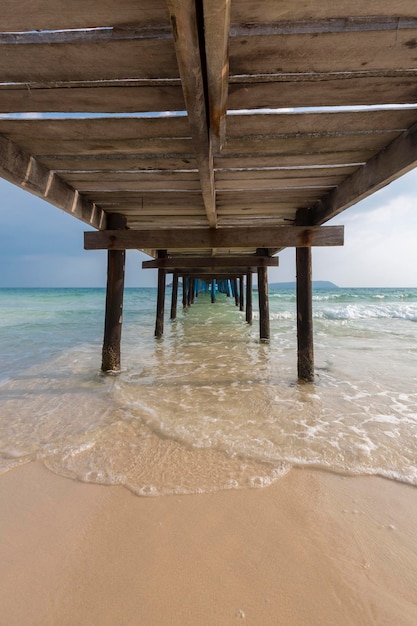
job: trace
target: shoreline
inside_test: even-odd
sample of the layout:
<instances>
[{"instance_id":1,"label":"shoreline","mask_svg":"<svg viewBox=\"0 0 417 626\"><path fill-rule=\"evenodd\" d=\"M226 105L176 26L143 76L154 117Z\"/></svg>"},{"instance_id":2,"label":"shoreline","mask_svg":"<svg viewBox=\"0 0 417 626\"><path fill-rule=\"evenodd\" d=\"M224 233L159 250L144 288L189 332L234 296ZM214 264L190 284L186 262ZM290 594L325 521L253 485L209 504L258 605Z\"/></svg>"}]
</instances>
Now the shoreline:
<instances>
[{"instance_id":1,"label":"shoreline","mask_svg":"<svg viewBox=\"0 0 417 626\"><path fill-rule=\"evenodd\" d=\"M28 463L0 476L0 559L3 582L0 593L3 623L9 626L91 624L108 624L194 626L227 626L236 622L266 626L280 624L290 625L410 625L417 623L415 584L417 576L417 488L378 477L361 476L349 477L313 469L293 469L272 485L259 489L238 489L206 494L138 497L122 487L87 484L60 477L38 463Z\"/></svg>"}]
</instances>

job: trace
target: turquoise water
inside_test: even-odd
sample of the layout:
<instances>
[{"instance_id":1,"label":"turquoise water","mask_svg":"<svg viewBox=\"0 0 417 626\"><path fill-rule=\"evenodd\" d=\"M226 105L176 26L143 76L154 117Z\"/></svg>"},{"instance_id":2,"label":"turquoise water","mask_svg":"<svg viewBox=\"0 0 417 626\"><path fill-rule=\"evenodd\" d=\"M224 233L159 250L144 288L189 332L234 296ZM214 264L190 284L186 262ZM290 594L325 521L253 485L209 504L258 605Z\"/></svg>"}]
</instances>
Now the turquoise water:
<instances>
[{"instance_id":1,"label":"turquoise water","mask_svg":"<svg viewBox=\"0 0 417 626\"><path fill-rule=\"evenodd\" d=\"M417 485L417 289L344 289L314 292L314 310L316 383L298 385L296 378L296 328L295 295L293 291L270 291L271 344L259 344L257 312L250 327L232 299L221 295L212 306L208 294L202 294L188 311L179 306L177 321L170 322L167 302L164 339L154 340L156 293L155 289L127 289L125 293L121 375L105 376L99 372L104 315L105 291L101 289L0 289L0 472L37 459L61 475L89 482L121 484L141 495L201 492L227 488L260 487L277 480L294 465L316 467L348 474L377 474Z\"/></svg>"}]
</instances>

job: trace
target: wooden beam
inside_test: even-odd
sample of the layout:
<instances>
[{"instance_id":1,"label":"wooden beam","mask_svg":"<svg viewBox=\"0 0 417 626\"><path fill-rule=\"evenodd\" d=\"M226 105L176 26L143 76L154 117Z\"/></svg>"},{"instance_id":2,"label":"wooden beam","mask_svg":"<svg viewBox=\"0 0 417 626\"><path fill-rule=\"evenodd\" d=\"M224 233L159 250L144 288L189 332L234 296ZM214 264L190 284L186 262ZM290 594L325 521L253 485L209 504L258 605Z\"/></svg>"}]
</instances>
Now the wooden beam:
<instances>
[{"instance_id":1,"label":"wooden beam","mask_svg":"<svg viewBox=\"0 0 417 626\"><path fill-rule=\"evenodd\" d=\"M221 280L236 278L242 277L243 267L241 271L236 271L232 268L218 268L213 271L209 269L207 270L201 270L196 269L192 270L187 270L184 276L189 277L200 278L206 280L210 280L214 278ZM253 270L257 271L258 267Z\"/></svg>"},{"instance_id":2,"label":"wooden beam","mask_svg":"<svg viewBox=\"0 0 417 626\"><path fill-rule=\"evenodd\" d=\"M214 173L213 152L211 139L209 133L209 119L207 97L207 87L205 83L205 69L202 65L202 60L204 56L202 37L202 16L197 16L195 0L167 0L174 38L177 59L189 121L191 133L193 139L205 208L209 225L214 229L217 225Z\"/></svg>"},{"instance_id":3,"label":"wooden beam","mask_svg":"<svg viewBox=\"0 0 417 626\"><path fill-rule=\"evenodd\" d=\"M24 189L97 229L106 228L106 215L103 210L99 208L35 158L19 148L15 143L3 136L0 136L0 176L10 182Z\"/></svg>"},{"instance_id":4,"label":"wooden beam","mask_svg":"<svg viewBox=\"0 0 417 626\"><path fill-rule=\"evenodd\" d=\"M343 245L344 233L344 226L311 227L285 226L276 227L259 227L212 229L179 229L139 230L92 232L84 232L84 249L154 249L217 248L269 248L326 246Z\"/></svg>"},{"instance_id":5,"label":"wooden beam","mask_svg":"<svg viewBox=\"0 0 417 626\"><path fill-rule=\"evenodd\" d=\"M417 124L414 124L411 128L404 132L384 149L369 160L366 164L359 168L336 188L326 196L324 200L318 202L313 209L313 223L317 225L327 221L349 207L372 194L417 166Z\"/></svg>"},{"instance_id":6,"label":"wooden beam","mask_svg":"<svg viewBox=\"0 0 417 626\"><path fill-rule=\"evenodd\" d=\"M228 48L229 36L231 0L223 0L215 2L211 0L204 0L203 4L204 10L204 34L207 65L207 79L209 100L210 122L210 130L214 152L220 153L226 138L226 119L228 92L229 62Z\"/></svg>"},{"instance_id":7,"label":"wooden beam","mask_svg":"<svg viewBox=\"0 0 417 626\"><path fill-rule=\"evenodd\" d=\"M234 256L231 255L227 256L203 257L193 257L189 256L165 258L166 259L156 259L142 262L142 269L160 269L173 270L177 269L184 270L188 268L202 269L200 268L211 269L225 267L244 268L266 266L272 266L276 267L280 264L278 257L248 255Z\"/></svg>"}]
</instances>

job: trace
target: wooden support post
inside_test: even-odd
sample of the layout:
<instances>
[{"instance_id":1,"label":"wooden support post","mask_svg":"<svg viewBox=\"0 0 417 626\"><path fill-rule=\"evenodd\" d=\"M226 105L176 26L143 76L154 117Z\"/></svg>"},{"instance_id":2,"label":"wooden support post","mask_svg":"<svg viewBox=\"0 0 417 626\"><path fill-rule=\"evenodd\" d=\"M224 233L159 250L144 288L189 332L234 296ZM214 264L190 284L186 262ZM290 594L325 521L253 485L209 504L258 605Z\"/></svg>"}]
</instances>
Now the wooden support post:
<instances>
[{"instance_id":1,"label":"wooden support post","mask_svg":"<svg viewBox=\"0 0 417 626\"><path fill-rule=\"evenodd\" d=\"M233 281L233 293L235 300L235 304L238 308L239 304L239 297L238 286L238 282L237 278L234 278Z\"/></svg>"},{"instance_id":2,"label":"wooden support post","mask_svg":"<svg viewBox=\"0 0 417 626\"><path fill-rule=\"evenodd\" d=\"M102 363L101 368L103 372L120 372L121 358L120 347L121 343L123 303L126 250L109 250L108 255L107 278L106 301L104 335L102 353ZM108 220L112 224L112 228L119 229L125 228L126 220L118 215L109 215Z\"/></svg>"},{"instance_id":3,"label":"wooden support post","mask_svg":"<svg viewBox=\"0 0 417 626\"><path fill-rule=\"evenodd\" d=\"M268 342L270 338L270 328L269 309L268 286L268 278L267 267L258 268L258 283L259 305L260 338L261 341Z\"/></svg>"},{"instance_id":4,"label":"wooden support post","mask_svg":"<svg viewBox=\"0 0 417 626\"><path fill-rule=\"evenodd\" d=\"M214 303L216 302L216 280L214 279L212 279L211 284L211 302Z\"/></svg>"},{"instance_id":5,"label":"wooden support post","mask_svg":"<svg viewBox=\"0 0 417 626\"><path fill-rule=\"evenodd\" d=\"M182 302L183 308L186 308L187 306L187 278L183 276L182 279Z\"/></svg>"},{"instance_id":6,"label":"wooden support post","mask_svg":"<svg viewBox=\"0 0 417 626\"><path fill-rule=\"evenodd\" d=\"M176 319L177 311L178 287L178 274L174 272L173 277L172 286L171 307L171 313L170 317L171 321Z\"/></svg>"},{"instance_id":7,"label":"wooden support post","mask_svg":"<svg viewBox=\"0 0 417 626\"><path fill-rule=\"evenodd\" d=\"M240 311L244 311L244 280L242 275L239 279L239 299Z\"/></svg>"},{"instance_id":8,"label":"wooden support post","mask_svg":"<svg viewBox=\"0 0 417 626\"><path fill-rule=\"evenodd\" d=\"M252 298L252 272L248 271L246 278L246 321L248 324L252 324L253 315Z\"/></svg>"},{"instance_id":9,"label":"wooden support post","mask_svg":"<svg viewBox=\"0 0 417 626\"><path fill-rule=\"evenodd\" d=\"M155 337L159 339L162 337L164 328L164 314L165 300L166 278L166 270L162 269L158 269L158 280L157 303L156 321L155 328ZM166 251L158 251L158 258L162 258L166 255Z\"/></svg>"},{"instance_id":10,"label":"wooden support post","mask_svg":"<svg viewBox=\"0 0 417 626\"><path fill-rule=\"evenodd\" d=\"M196 281L193 277L190 282L191 283L190 292L190 304L194 304L195 298L195 293Z\"/></svg>"},{"instance_id":11,"label":"wooden support post","mask_svg":"<svg viewBox=\"0 0 417 626\"><path fill-rule=\"evenodd\" d=\"M312 382L314 378L314 357L313 334L312 293L312 261L311 248L296 248L296 279L297 315L297 337L298 359L298 378L303 381Z\"/></svg>"},{"instance_id":12,"label":"wooden support post","mask_svg":"<svg viewBox=\"0 0 417 626\"><path fill-rule=\"evenodd\" d=\"M192 278L187 278L187 307L189 307L191 306L191 302L192 284Z\"/></svg>"}]
</instances>

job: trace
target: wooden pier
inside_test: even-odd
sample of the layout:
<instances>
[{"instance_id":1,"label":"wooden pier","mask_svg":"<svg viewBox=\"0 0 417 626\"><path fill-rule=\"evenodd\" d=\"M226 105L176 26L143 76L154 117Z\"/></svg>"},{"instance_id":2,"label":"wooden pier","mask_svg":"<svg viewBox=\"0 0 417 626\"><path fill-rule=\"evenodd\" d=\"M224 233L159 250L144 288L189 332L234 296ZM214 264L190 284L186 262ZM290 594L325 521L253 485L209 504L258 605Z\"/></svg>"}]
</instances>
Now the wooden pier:
<instances>
[{"instance_id":1,"label":"wooden pier","mask_svg":"<svg viewBox=\"0 0 417 626\"><path fill-rule=\"evenodd\" d=\"M252 278L256 273L259 291L260 341L269 341L267 273L283 248L296 247L298 362L299 380L314 380L311 280L311 247L343 245L343 228L326 222L417 165L416 61L417 20L414 1L353 3L346 0L313 0L303 4L288 0L146 0L111 3L52 0L4 2L0 45L0 176L54 205L96 229L85 234L85 249L108 249L107 301L102 370L119 370L125 250L140 249L152 259L143 265L158 271L158 298L155 336L162 337L166 273L174 275L170 318L176 318L179 280L184 284L182 306L188 307L194 296L193 280L210 282L214 300L217 281L232 280L235 302L252 324Z\"/></svg>"}]
</instances>

